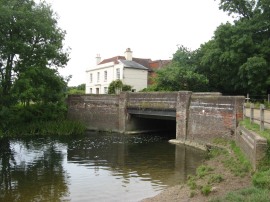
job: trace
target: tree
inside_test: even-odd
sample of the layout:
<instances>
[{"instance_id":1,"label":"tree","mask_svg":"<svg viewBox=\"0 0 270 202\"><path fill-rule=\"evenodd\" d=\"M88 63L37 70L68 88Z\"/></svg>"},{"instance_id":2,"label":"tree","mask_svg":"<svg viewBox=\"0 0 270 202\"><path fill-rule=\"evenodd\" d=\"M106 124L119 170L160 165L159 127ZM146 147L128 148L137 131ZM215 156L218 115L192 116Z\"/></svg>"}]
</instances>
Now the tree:
<instances>
[{"instance_id":1,"label":"tree","mask_svg":"<svg viewBox=\"0 0 270 202\"><path fill-rule=\"evenodd\" d=\"M269 80L270 78L270 42L269 38L270 34L270 7L269 9L270 0L262 0L258 1L252 0L220 0L220 8L229 13L229 15L235 15L239 18L232 23L221 24L216 30L213 39L201 46L198 52L200 60L199 65L198 72L205 75L209 80L209 85L211 89L214 89L226 94L244 94L252 92L257 94L269 92L270 88Z\"/></svg>"},{"instance_id":2,"label":"tree","mask_svg":"<svg viewBox=\"0 0 270 202\"><path fill-rule=\"evenodd\" d=\"M20 73L19 77L15 81L12 90L12 94L16 96L20 101L26 105L29 105L30 101L41 104L55 103L63 101L64 96L66 87L66 83L62 77L58 73L55 69L51 69L46 67L41 68L35 67L30 67L22 73Z\"/></svg>"},{"instance_id":3,"label":"tree","mask_svg":"<svg viewBox=\"0 0 270 202\"><path fill-rule=\"evenodd\" d=\"M0 0L0 72L0 106L8 106L12 105L12 101L16 101L23 98L21 97L16 97L11 93L15 84L21 83L25 83L25 85L32 85L31 76L27 76L28 72L31 74L36 71L40 73L44 71L49 74L54 73L58 77L57 68L65 66L68 61L68 55L67 51L63 49L63 41L66 33L57 26L57 20L56 16L49 6L44 2L37 4L32 0ZM33 97L38 95L34 93L32 88L29 92L24 91L24 96L33 99ZM51 80L47 80L46 86L50 84Z\"/></svg>"},{"instance_id":4,"label":"tree","mask_svg":"<svg viewBox=\"0 0 270 202\"><path fill-rule=\"evenodd\" d=\"M85 94L85 86L87 85L83 84L81 84L77 86L68 87L68 94Z\"/></svg>"},{"instance_id":5,"label":"tree","mask_svg":"<svg viewBox=\"0 0 270 202\"><path fill-rule=\"evenodd\" d=\"M122 81L118 79L119 80L115 80L111 82L108 88L108 94L118 94L122 91L131 91L131 88L133 88L129 85L123 84L123 82Z\"/></svg>"},{"instance_id":6,"label":"tree","mask_svg":"<svg viewBox=\"0 0 270 202\"><path fill-rule=\"evenodd\" d=\"M177 51L173 54L173 58L171 63L164 68L157 70L157 75L154 79L154 85L144 91L152 90L157 91L177 91L181 90L200 91L206 91L208 88L208 82L207 78L203 75L196 72L197 64L197 55L196 51L192 51L187 48L183 46L179 46Z\"/></svg>"}]
</instances>

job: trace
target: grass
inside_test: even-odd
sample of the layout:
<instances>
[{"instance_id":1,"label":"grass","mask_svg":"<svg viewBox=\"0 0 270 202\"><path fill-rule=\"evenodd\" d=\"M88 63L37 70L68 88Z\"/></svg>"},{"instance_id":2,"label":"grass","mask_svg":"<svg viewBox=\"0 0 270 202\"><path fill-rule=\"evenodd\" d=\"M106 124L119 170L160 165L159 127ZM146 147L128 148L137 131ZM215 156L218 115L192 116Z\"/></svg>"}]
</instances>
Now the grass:
<instances>
[{"instance_id":1,"label":"grass","mask_svg":"<svg viewBox=\"0 0 270 202\"><path fill-rule=\"evenodd\" d=\"M260 162L260 166L258 170L256 171L252 177L252 180L253 186L248 188L243 189L238 191L230 192L225 196L211 200L213 202L262 202L269 201L270 199L270 143L270 130L268 129L261 131L259 125L255 123L251 124L249 120L250 119L245 119L239 124L241 125L247 129L255 132L261 136L267 139L268 145L268 149L266 155L266 157ZM237 155L238 160L244 164L246 163L245 158L238 154ZM238 148L234 145L232 145L232 147L235 153L241 153Z\"/></svg>"},{"instance_id":2,"label":"grass","mask_svg":"<svg viewBox=\"0 0 270 202\"><path fill-rule=\"evenodd\" d=\"M247 105L245 106L249 108L250 106L250 104L254 104L254 106L256 109L260 109L260 104L264 104L266 109L269 109L270 107L270 103L269 103L266 101L262 102L264 103L257 102L253 103L248 102L250 103L244 103Z\"/></svg>"},{"instance_id":3,"label":"grass","mask_svg":"<svg viewBox=\"0 0 270 202\"><path fill-rule=\"evenodd\" d=\"M84 133L86 129L86 127L81 123L76 121L64 120L60 120L58 121L45 121L33 122L26 124L22 124L16 125L3 132L3 136L11 137L18 136L22 136L26 135L30 136L51 135L80 135Z\"/></svg>"},{"instance_id":4,"label":"grass","mask_svg":"<svg viewBox=\"0 0 270 202\"><path fill-rule=\"evenodd\" d=\"M227 195L223 197L210 200L210 202L264 202L269 201L270 193L270 191L266 189L259 189L255 187L249 187L251 188L247 188L237 191L228 193Z\"/></svg>"},{"instance_id":5,"label":"grass","mask_svg":"<svg viewBox=\"0 0 270 202\"><path fill-rule=\"evenodd\" d=\"M209 158L215 158L231 171L234 175L239 176L245 176L251 172L251 165L242 152L239 147L237 147L234 141L230 141L223 139L219 138L219 139L214 140L214 144L221 145L223 149L216 147L210 148L209 153ZM189 196L194 197L197 193L201 193L202 195L207 196L211 193L218 184L225 180L222 173L216 173L215 168L205 165L200 165L196 170L196 174L193 176L188 176L187 186L191 189Z\"/></svg>"}]
</instances>

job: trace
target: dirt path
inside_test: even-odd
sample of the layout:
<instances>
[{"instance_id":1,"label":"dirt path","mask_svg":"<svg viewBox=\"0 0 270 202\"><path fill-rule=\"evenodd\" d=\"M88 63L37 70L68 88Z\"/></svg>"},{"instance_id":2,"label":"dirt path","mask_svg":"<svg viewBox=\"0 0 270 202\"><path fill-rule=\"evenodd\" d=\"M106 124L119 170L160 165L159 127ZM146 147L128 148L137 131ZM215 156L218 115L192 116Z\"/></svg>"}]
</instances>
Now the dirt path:
<instances>
[{"instance_id":1,"label":"dirt path","mask_svg":"<svg viewBox=\"0 0 270 202\"><path fill-rule=\"evenodd\" d=\"M264 113L265 128L266 128L270 129L270 110L265 110ZM256 109L254 109L254 118L258 120L254 120L255 122L259 124L259 121L258 121L260 118L260 110ZM246 108L246 116L249 117L250 117L250 109L248 108Z\"/></svg>"}]
</instances>

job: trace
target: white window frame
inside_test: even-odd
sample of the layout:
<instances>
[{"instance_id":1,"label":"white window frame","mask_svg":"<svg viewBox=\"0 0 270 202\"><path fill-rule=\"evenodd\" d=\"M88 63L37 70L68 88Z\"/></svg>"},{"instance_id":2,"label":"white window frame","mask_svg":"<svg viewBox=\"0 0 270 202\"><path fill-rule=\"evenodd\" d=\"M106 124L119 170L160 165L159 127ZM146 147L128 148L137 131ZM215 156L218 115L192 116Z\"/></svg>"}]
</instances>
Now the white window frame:
<instances>
[{"instance_id":1,"label":"white window frame","mask_svg":"<svg viewBox=\"0 0 270 202\"><path fill-rule=\"evenodd\" d=\"M89 76L90 80L90 83L94 82L93 81L93 75L94 74L90 73L90 78Z\"/></svg>"},{"instance_id":2,"label":"white window frame","mask_svg":"<svg viewBox=\"0 0 270 202\"><path fill-rule=\"evenodd\" d=\"M97 82L101 81L100 80L100 72L97 72Z\"/></svg>"},{"instance_id":3,"label":"white window frame","mask_svg":"<svg viewBox=\"0 0 270 202\"><path fill-rule=\"evenodd\" d=\"M120 68L117 68L116 71L116 79L120 79Z\"/></svg>"},{"instance_id":4,"label":"white window frame","mask_svg":"<svg viewBox=\"0 0 270 202\"><path fill-rule=\"evenodd\" d=\"M108 94L108 87L104 87L104 94Z\"/></svg>"},{"instance_id":5,"label":"white window frame","mask_svg":"<svg viewBox=\"0 0 270 202\"><path fill-rule=\"evenodd\" d=\"M108 81L107 80L107 70L105 70L104 73L104 82Z\"/></svg>"}]
</instances>

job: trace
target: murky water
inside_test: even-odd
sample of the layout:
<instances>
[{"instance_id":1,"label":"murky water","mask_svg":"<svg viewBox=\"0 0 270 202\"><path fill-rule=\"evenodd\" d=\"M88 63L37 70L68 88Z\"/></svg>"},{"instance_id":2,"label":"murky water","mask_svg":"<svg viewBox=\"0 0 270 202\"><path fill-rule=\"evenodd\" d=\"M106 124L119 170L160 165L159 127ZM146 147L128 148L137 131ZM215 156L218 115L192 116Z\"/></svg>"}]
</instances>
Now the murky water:
<instances>
[{"instance_id":1,"label":"murky water","mask_svg":"<svg viewBox=\"0 0 270 202\"><path fill-rule=\"evenodd\" d=\"M205 156L205 152L192 148L183 146L175 145L168 143L168 139L158 135L141 135L131 136L115 134L89 133L85 136L77 138L53 138L49 137L39 138L0 141L0 182L1 184L0 201L23 201L27 202L34 201L139 201L145 198L153 196L157 194L168 187L184 182L188 174L194 173L197 166L200 165Z\"/></svg>"}]
</instances>

